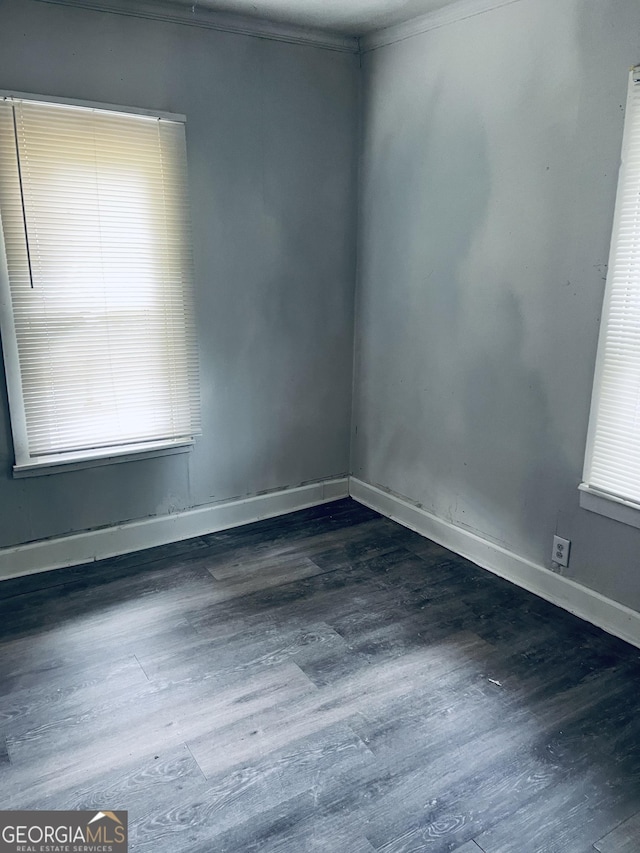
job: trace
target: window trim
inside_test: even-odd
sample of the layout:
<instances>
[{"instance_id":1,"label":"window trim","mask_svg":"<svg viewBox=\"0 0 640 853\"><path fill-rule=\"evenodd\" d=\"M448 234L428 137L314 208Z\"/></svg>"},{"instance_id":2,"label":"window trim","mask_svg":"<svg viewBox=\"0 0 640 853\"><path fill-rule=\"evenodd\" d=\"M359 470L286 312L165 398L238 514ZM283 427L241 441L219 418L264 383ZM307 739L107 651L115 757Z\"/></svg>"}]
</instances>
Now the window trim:
<instances>
[{"instance_id":1,"label":"window trim","mask_svg":"<svg viewBox=\"0 0 640 853\"><path fill-rule=\"evenodd\" d=\"M189 452L195 446L195 438L148 442L141 442L125 445L37 457L31 457L29 453L26 420L17 340L11 295L6 248L0 209L0 330L5 334L0 334L9 407L11 431L15 462L11 470L14 478L25 478ZM100 110L128 115L136 115L186 124L186 116L178 113L54 96L29 93L0 89L0 100L11 99Z\"/></svg>"},{"instance_id":2,"label":"window trim","mask_svg":"<svg viewBox=\"0 0 640 853\"><path fill-rule=\"evenodd\" d=\"M603 309L601 315L588 424L582 480L578 487L580 508L599 514L630 526L640 528L640 505L619 495L603 491L589 483L597 425L597 420L605 358L605 345L608 332L611 304L612 279L611 272L614 268L616 259L617 241L622 211L621 199L623 195L627 175L625 165L627 161L631 137L631 124L628 120L631 110L634 88L640 85L640 64L629 69L624 125L608 261L608 271L603 298Z\"/></svg>"},{"instance_id":3,"label":"window trim","mask_svg":"<svg viewBox=\"0 0 640 853\"><path fill-rule=\"evenodd\" d=\"M634 503L618 497L614 495L599 491L582 482L578 487L579 491L579 502L581 508L634 527L640 528L640 505Z\"/></svg>"},{"instance_id":4,"label":"window trim","mask_svg":"<svg viewBox=\"0 0 640 853\"><path fill-rule=\"evenodd\" d=\"M70 454L63 460L62 455L54 456L44 456L24 464L14 464L13 469L13 476L17 479L59 473L120 463L190 452L195 444L195 438L189 441L159 442L152 445L128 445L119 452L112 449L104 453L96 453L92 451Z\"/></svg>"},{"instance_id":5,"label":"window trim","mask_svg":"<svg viewBox=\"0 0 640 853\"><path fill-rule=\"evenodd\" d=\"M0 99L13 99L78 107L120 113L124 115L135 115L146 116L152 119L162 119L186 124L186 115L159 110L110 104L86 100L19 92L17 91L0 89Z\"/></svg>"}]
</instances>

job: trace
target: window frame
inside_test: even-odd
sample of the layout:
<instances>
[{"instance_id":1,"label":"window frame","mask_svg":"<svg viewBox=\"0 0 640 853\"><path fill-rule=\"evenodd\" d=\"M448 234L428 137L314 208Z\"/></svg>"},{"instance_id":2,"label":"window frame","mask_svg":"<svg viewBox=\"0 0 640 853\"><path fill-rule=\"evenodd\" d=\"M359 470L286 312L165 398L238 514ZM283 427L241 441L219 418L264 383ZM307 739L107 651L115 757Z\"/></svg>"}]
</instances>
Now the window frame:
<instances>
[{"instance_id":1,"label":"window frame","mask_svg":"<svg viewBox=\"0 0 640 853\"><path fill-rule=\"evenodd\" d=\"M32 457L29 452L27 428L17 339L1 210L0 211L0 334L9 408L15 463L11 468L14 478L30 477L137 460L189 452L195 444L195 437L145 442L80 451ZM186 115L163 111L46 95L40 95L1 89L0 100L12 99L93 109L131 116L142 116L186 124Z\"/></svg>"},{"instance_id":2,"label":"window frame","mask_svg":"<svg viewBox=\"0 0 640 853\"><path fill-rule=\"evenodd\" d=\"M582 508L634 527L640 528L640 504L614 493L600 489L590 483L590 477L597 426L606 350L606 341L610 323L611 297L613 286L613 272L615 268L622 211L622 198L626 188L627 172L626 166L631 140L631 123L629 119L634 95L634 88L640 86L640 64L630 68L628 80L624 126L610 246L602 312L598 337L598 343L593 382L582 481L579 485L579 503Z\"/></svg>"}]
</instances>

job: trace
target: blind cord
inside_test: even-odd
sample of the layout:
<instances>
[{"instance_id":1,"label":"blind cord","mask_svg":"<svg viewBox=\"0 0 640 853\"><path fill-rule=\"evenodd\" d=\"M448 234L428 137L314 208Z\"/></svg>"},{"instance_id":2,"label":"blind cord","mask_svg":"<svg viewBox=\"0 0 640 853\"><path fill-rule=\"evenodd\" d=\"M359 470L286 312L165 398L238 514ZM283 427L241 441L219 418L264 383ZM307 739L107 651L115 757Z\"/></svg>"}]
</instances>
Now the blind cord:
<instances>
[{"instance_id":1,"label":"blind cord","mask_svg":"<svg viewBox=\"0 0 640 853\"><path fill-rule=\"evenodd\" d=\"M12 109L14 132L15 143L17 162L17 167L20 190L21 203L22 213L25 235L26 252L29 271L30 286L32 290L34 286L29 239L29 234L27 224L21 164L16 117L15 104L12 104Z\"/></svg>"}]
</instances>

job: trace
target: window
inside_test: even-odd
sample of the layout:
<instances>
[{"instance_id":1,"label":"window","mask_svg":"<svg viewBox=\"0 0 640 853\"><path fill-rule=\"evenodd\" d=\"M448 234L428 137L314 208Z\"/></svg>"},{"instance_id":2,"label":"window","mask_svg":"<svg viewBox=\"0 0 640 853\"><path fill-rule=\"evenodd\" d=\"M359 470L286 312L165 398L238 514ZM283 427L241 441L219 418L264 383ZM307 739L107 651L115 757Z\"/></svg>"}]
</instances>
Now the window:
<instances>
[{"instance_id":1,"label":"window","mask_svg":"<svg viewBox=\"0 0 640 853\"><path fill-rule=\"evenodd\" d=\"M0 263L0 319L9 395L17 474L59 464L163 450L188 444L199 431L199 390L191 290L184 121L169 118L6 95L0 98L0 212L4 250Z\"/></svg>"},{"instance_id":2,"label":"window","mask_svg":"<svg viewBox=\"0 0 640 853\"><path fill-rule=\"evenodd\" d=\"M583 482L581 486L581 506L640 527L640 65L631 72L627 105L621 165L595 377Z\"/></svg>"}]
</instances>

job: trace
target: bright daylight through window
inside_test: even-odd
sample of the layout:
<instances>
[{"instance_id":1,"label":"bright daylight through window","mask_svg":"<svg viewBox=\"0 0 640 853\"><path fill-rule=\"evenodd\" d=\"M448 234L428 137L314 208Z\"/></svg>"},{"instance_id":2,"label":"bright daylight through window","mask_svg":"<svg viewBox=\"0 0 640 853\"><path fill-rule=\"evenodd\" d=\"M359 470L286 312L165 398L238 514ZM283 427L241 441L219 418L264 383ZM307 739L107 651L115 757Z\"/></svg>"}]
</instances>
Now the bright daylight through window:
<instances>
[{"instance_id":1,"label":"bright daylight through window","mask_svg":"<svg viewBox=\"0 0 640 853\"><path fill-rule=\"evenodd\" d=\"M5 96L0 101L0 212L4 250L0 255L0 316L16 461L16 474L48 465L184 446L199 432L199 400L197 356L191 295L192 275L187 194L184 121L170 118Z\"/></svg>"},{"instance_id":2,"label":"bright daylight through window","mask_svg":"<svg viewBox=\"0 0 640 853\"><path fill-rule=\"evenodd\" d=\"M581 500L583 506L640 527L640 66L631 72L627 105L621 165L595 377Z\"/></svg>"}]
</instances>

